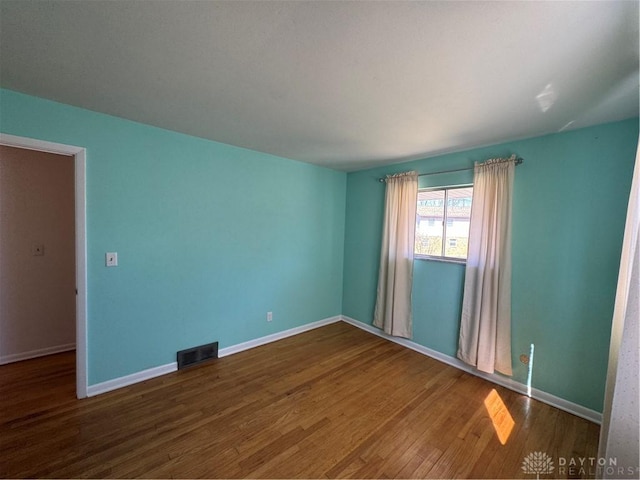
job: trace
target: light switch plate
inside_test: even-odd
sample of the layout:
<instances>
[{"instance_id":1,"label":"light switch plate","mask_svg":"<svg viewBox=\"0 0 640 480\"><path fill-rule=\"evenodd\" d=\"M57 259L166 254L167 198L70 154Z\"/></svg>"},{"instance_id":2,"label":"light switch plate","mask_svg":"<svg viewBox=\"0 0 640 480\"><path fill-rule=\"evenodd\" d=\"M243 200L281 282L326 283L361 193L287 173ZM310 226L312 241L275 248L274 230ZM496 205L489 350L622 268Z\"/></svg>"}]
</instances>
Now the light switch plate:
<instances>
[{"instance_id":1,"label":"light switch plate","mask_svg":"<svg viewBox=\"0 0 640 480\"><path fill-rule=\"evenodd\" d=\"M111 267L118 266L118 261L117 252L107 252L105 255L105 264L107 267Z\"/></svg>"}]
</instances>

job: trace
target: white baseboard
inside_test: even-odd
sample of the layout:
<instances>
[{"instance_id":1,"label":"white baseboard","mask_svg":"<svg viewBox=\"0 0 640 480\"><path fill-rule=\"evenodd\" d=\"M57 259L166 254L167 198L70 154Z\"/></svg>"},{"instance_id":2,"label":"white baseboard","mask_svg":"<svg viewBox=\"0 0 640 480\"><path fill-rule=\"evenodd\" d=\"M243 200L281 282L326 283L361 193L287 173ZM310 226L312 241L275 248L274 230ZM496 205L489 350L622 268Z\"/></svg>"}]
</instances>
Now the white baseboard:
<instances>
[{"instance_id":1,"label":"white baseboard","mask_svg":"<svg viewBox=\"0 0 640 480\"><path fill-rule=\"evenodd\" d=\"M155 367L128 375L89 386L87 390L87 396L94 396L160 376L177 371L177 362L173 362L168 364ZM343 320L341 316L335 316L297 327L224 348L220 349L218 353L219 358L234 354L311 330L333 323Z\"/></svg>"},{"instance_id":2,"label":"white baseboard","mask_svg":"<svg viewBox=\"0 0 640 480\"><path fill-rule=\"evenodd\" d=\"M336 316L231 346L220 349L218 353L220 358L273 342L330 324L343 321L363 330L401 345L454 367L524 395L528 395L526 385L508 378L477 371L460 360L403 338L389 336L377 328L346 316ZM177 371L177 363L173 362L168 364L155 367L114 379L89 386L87 390L87 396L94 396L173 372ZM602 414L595 411L532 387L530 397L600 425L602 418ZM57 350L35 356L45 355L66 350ZM4 360L6 357L0 357L0 363L10 363Z\"/></svg>"},{"instance_id":3,"label":"white baseboard","mask_svg":"<svg viewBox=\"0 0 640 480\"><path fill-rule=\"evenodd\" d=\"M220 349L218 353L218 357L223 357L244 351L253 348L273 342L292 336L311 330L330 324L338 322L342 320L342 316L335 316L311 323L296 327L287 330L262 337L228 347Z\"/></svg>"},{"instance_id":4,"label":"white baseboard","mask_svg":"<svg viewBox=\"0 0 640 480\"><path fill-rule=\"evenodd\" d=\"M151 368L125 376L88 386L87 392L87 396L90 397L104 393L124 387L150 379L163 375L177 371L177 362L173 362L171 363Z\"/></svg>"},{"instance_id":5,"label":"white baseboard","mask_svg":"<svg viewBox=\"0 0 640 480\"><path fill-rule=\"evenodd\" d=\"M424 355L428 356L449 365L524 395L527 395L527 386L510 378L478 371L457 358L449 356L404 338L390 336L373 326L343 315L342 321L373 334L406 347ZM572 414L598 424L602 422L602 414L598 412L532 387L530 397Z\"/></svg>"},{"instance_id":6,"label":"white baseboard","mask_svg":"<svg viewBox=\"0 0 640 480\"><path fill-rule=\"evenodd\" d=\"M16 362L58 353L75 350L76 346L74 342L67 344L50 347L14 354L0 356L0 365Z\"/></svg>"}]
</instances>

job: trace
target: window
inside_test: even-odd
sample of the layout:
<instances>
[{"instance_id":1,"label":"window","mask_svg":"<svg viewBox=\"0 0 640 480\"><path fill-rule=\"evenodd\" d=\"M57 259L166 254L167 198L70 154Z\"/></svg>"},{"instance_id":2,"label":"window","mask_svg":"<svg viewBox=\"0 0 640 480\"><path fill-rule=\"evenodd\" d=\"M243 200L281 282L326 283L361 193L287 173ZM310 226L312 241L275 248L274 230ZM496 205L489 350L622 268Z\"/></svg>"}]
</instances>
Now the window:
<instances>
[{"instance_id":1,"label":"window","mask_svg":"<svg viewBox=\"0 0 640 480\"><path fill-rule=\"evenodd\" d=\"M473 186L427 189L419 189L417 204L415 248L414 252L417 257L458 261L467 259L468 242Z\"/></svg>"}]
</instances>

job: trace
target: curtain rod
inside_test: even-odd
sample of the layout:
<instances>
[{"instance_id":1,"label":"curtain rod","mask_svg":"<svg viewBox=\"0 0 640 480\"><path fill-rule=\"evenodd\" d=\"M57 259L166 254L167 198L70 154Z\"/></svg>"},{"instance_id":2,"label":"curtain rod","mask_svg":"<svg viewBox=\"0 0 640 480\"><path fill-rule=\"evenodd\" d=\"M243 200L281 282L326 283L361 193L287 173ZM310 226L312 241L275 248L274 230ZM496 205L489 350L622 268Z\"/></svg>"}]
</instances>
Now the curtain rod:
<instances>
[{"instance_id":1,"label":"curtain rod","mask_svg":"<svg viewBox=\"0 0 640 480\"><path fill-rule=\"evenodd\" d=\"M426 176L456 172L472 170L476 167L474 166L475 167L469 167L442 171L427 173L423 173L417 175L419 176ZM517 159L516 157L515 162L514 162L516 166L522 164L524 160L522 158L518 157ZM385 182L386 178L383 177L378 179L379 182ZM485 165L483 164L485 163L481 164L479 165Z\"/></svg>"}]
</instances>

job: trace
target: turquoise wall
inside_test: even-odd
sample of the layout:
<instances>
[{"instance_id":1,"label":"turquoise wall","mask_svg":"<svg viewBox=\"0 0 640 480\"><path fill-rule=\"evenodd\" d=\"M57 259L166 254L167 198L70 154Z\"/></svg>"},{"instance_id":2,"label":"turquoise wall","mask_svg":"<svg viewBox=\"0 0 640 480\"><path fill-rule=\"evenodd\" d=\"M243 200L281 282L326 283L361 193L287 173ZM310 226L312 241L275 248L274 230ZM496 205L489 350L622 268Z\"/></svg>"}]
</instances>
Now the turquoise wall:
<instances>
[{"instance_id":1,"label":"turquoise wall","mask_svg":"<svg viewBox=\"0 0 640 480\"><path fill-rule=\"evenodd\" d=\"M513 331L514 379L525 383L527 371L517 358L535 344L533 387L596 410L601 410L607 362L610 328L626 209L638 135L637 119L347 174L189 136L5 90L0 90L0 132L87 148L88 323L89 385L174 361L177 350L218 339L221 348L340 314L370 323L374 308L385 186L376 180L385 174L414 169L422 173L471 166L474 161L516 153L526 161L516 169L513 241ZM414 342L455 357L465 266L416 259L414 273ZM468 172L420 178L421 187L469 183L473 176ZM104 268L104 252L118 251L119 267ZM274 311L274 322L265 322L266 311Z\"/></svg>"},{"instance_id":2,"label":"turquoise wall","mask_svg":"<svg viewBox=\"0 0 640 480\"><path fill-rule=\"evenodd\" d=\"M5 133L87 148L88 336L89 385L175 361L175 351L218 339L221 348L340 314L342 289L346 174L185 135L1 89L0 94L0 130ZM119 267L105 268L104 253L118 251ZM273 322L266 323L266 311L273 311Z\"/></svg>"},{"instance_id":3,"label":"turquoise wall","mask_svg":"<svg viewBox=\"0 0 640 480\"><path fill-rule=\"evenodd\" d=\"M564 133L550 135L349 174L347 181L347 199L344 272L343 315L371 324L374 309L384 198L384 185L375 180L385 174L413 170L423 173L471 166L473 162L514 153L524 158L526 162L517 168L514 188L513 225L512 331L514 380L526 383L528 369L517 359L521 353L529 353L530 343L535 345L532 387L598 411L602 411L611 323L625 218L638 137L638 119L633 119ZM464 265L415 259L413 292L414 342L454 357L456 352L464 277ZM420 187L471 182L472 173L420 177Z\"/></svg>"}]
</instances>

